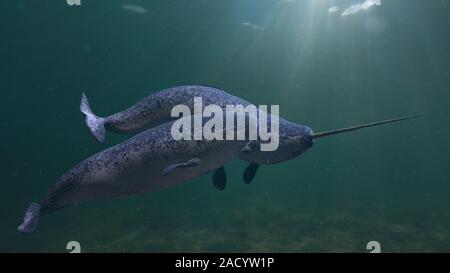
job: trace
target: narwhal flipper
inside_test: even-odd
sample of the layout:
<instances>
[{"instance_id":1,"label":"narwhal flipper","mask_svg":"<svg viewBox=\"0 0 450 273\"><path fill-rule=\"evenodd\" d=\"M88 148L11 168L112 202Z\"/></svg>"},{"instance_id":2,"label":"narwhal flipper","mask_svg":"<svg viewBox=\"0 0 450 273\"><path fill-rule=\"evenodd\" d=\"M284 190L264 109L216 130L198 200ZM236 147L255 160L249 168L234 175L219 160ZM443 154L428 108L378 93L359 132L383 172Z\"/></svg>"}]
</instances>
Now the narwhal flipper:
<instances>
[{"instance_id":1,"label":"narwhal flipper","mask_svg":"<svg viewBox=\"0 0 450 273\"><path fill-rule=\"evenodd\" d=\"M250 163L246 168L244 171L243 176L244 182L248 184L253 180L255 176L257 171L260 166L259 164Z\"/></svg>"},{"instance_id":2,"label":"narwhal flipper","mask_svg":"<svg viewBox=\"0 0 450 273\"><path fill-rule=\"evenodd\" d=\"M199 158L193 158L187 161L187 162L170 165L164 169L163 175L165 176L169 174L178 168L185 168L194 167L199 165L201 161Z\"/></svg>"},{"instance_id":3,"label":"narwhal flipper","mask_svg":"<svg viewBox=\"0 0 450 273\"><path fill-rule=\"evenodd\" d=\"M41 213L41 205L40 205L36 203L32 203L28 208L25 214L23 221L23 223L18 227L18 231L24 234L28 235L34 232L35 229L39 220Z\"/></svg>"},{"instance_id":4,"label":"narwhal flipper","mask_svg":"<svg viewBox=\"0 0 450 273\"><path fill-rule=\"evenodd\" d=\"M91 109L87 98L85 94L83 92L80 106L80 110L85 116L85 121L91 133L99 142L103 143L105 139L105 119L97 116L93 113Z\"/></svg>"},{"instance_id":5,"label":"narwhal flipper","mask_svg":"<svg viewBox=\"0 0 450 273\"><path fill-rule=\"evenodd\" d=\"M212 179L213 180L213 184L217 190L222 191L225 189L227 180L225 169L226 168L222 167L214 171Z\"/></svg>"}]
</instances>

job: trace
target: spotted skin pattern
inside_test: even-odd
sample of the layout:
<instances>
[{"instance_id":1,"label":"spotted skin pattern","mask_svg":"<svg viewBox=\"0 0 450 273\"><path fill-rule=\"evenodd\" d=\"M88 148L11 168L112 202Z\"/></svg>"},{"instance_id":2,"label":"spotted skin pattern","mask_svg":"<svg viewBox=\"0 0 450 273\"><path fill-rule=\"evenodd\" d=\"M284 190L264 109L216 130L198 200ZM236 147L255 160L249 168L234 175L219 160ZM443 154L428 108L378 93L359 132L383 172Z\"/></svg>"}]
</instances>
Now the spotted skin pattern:
<instances>
[{"instance_id":1,"label":"spotted skin pattern","mask_svg":"<svg viewBox=\"0 0 450 273\"><path fill-rule=\"evenodd\" d=\"M146 97L134 105L123 111L104 118L106 127L110 130L118 133L129 134L159 125L175 118L171 118L171 112L173 107L180 104L188 106L194 112L194 97L202 97L203 108L211 104L215 104L225 110L227 105L240 105L247 106L251 103L243 99L230 94L219 88L203 85L188 85L186 86L179 86L162 90L152 94ZM308 149L313 146L313 132L311 128L288 121L280 117L279 122L279 146L277 150L268 152L264 152L260 151L259 142L255 142L253 149L249 152L240 154L238 157L251 163L260 164L274 164L286 161L298 156ZM270 122L268 126L270 131Z\"/></svg>"}]
</instances>

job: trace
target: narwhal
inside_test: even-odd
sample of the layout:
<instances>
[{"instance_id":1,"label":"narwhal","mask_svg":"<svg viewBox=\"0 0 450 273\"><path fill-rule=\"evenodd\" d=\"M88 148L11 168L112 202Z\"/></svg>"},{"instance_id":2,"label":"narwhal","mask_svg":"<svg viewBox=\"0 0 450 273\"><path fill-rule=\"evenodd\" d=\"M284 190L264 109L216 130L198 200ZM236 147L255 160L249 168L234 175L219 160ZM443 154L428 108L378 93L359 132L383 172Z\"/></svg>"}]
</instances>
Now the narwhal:
<instances>
[{"instance_id":1,"label":"narwhal","mask_svg":"<svg viewBox=\"0 0 450 273\"><path fill-rule=\"evenodd\" d=\"M98 153L86 159L68 171L58 179L56 183L47 193L42 203L32 203L26 211L23 223L18 227L19 231L25 234L31 234L35 229L40 216L76 203L91 200L135 195L148 192L152 192L188 181L220 168L242 151L246 150L250 142L246 140L230 140L224 141L208 140L174 140L172 129L173 122L168 122L140 133L119 144ZM235 135L241 130L248 130L236 126L232 128L225 128L224 135L230 129ZM193 119L197 115L192 115L180 119ZM247 120L253 117L247 115ZM207 120L202 117L204 124ZM240 113L234 113L235 117Z\"/></svg>"},{"instance_id":2,"label":"narwhal","mask_svg":"<svg viewBox=\"0 0 450 273\"><path fill-rule=\"evenodd\" d=\"M86 116L85 121L92 135L100 142L104 142L107 129L120 134L131 134L171 120L171 111L174 106L181 104L189 107L193 111L194 97L202 97L204 106L215 104L225 109L226 105L240 105L247 106L251 103L239 97L232 95L220 88L207 85L186 85L165 89L151 94L125 110L106 117L99 117L92 112L85 94L83 94L81 104L81 112ZM294 123L279 117L279 133L280 137L278 150L268 152L261 151L258 147L259 141L252 142L252 149L237 156L250 163L246 168L243 174L244 182L249 183L253 180L260 165L277 164L295 158L304 151L304 147L313 145L313 140L321 137L394 122L415 118L419 116L411 116L402 118L393 119L330 131L314 135L313 131L308 127ZM225 189L226 177L224 168L219 168L213 177L214 185L220 190Z\"/></svg>"},{"instance_id":3,"label":"narwhal","mask_svg":"<svg viewBox=\"0 0 450 273\"><path fill-rule=\"evenodd\" d=\"M94 155L83 161L60 177L57 182L49 191L41 204L32 203L26 211L23 223L18 227L19 231L26 234L32 233L35 229L40 216L76 203L89 200L127 196L156 191L168 187L173 186L214 171L213 181L223 181L225 176L223 166L237 155L250 155L258 152L253 146L256 141L240 140L210 140L178 141L174 140L171 130L173 122L167 122L154 128L148 129L119 144ZM311 148L315 139L368 127L414 118L417 116L389 120L318 133L314 133L308 126L289 123L288 129L280 130L280 147L282 147L274 161L278 161L282 158L294 158ZM90 110L84 95L81 111L89 116ZM252 159L257 163L264 163L268 161L256 157ZM215 182L216 187L220 189L223 185ZM267 152L266 156L270 157L271 152Z\"/></svg>"}]
</instances>

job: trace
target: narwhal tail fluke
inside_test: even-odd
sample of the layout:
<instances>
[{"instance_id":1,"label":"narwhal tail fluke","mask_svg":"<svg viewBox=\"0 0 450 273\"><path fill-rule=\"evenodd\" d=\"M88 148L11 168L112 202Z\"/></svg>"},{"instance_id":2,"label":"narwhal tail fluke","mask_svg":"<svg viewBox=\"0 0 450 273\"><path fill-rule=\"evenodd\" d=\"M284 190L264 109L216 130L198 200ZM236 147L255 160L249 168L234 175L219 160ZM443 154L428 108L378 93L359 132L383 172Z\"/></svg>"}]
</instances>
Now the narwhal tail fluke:
<instances>
[{"instance_id":1,"label":"narwhal tail fluke","mask_svg":"<svg viewBox=\"0 0 450 273\"><path fill-rule=\"evenodd\" d=\"M351 127L332 130L328 131L321 132L314 134L313 135L314 140L315 139L347 132L358 130L364 128L376 126L384 124L402 121L412 119L418 118L424 115L421 115L423 114L419 115L416 115L405 117L400 118L392 119L376 122L365 124L360 125Z\"/></svg>"},{"instance_id":2,"label":"narwhal tail fluke","mask_svg":"<svg viewBox=\"0 0 450 273\"><path fill-rule=\"evenodd\" d=\"M41 213L41 205L36 203L32 203L28 208L26 212L24 217L23 222L18 228L18 231L24 234L29 235L34 232L35 229L39 220Z\"/></svg>"},{"instance_id":3,"label":"narwhal tail fluke","mask_svg":"<svg viewBox=\"0 0 450 273\"><path fill-rule=\"evenodd\" d=\"M93 113L91 109L87 98L85 94L83 92L80 106L80 110L85 116L86 125L87 125L91 133L99 142L103 143L105 139L105 119L97 116Z\"/></svg>"}]
</instances>

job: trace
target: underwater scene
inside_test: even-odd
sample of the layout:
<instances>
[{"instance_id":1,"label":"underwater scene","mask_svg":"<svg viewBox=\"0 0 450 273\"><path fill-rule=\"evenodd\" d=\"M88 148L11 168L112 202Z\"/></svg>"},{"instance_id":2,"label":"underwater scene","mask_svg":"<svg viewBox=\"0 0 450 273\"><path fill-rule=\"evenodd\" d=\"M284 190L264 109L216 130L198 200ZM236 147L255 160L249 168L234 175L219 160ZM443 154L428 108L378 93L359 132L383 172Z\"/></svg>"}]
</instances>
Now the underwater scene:
<instances>
[{"instance_id":1,"label":"underwater scene","mask_svg":"<svg viewBox=\"0 0 450 273\"><path fill-rule=\"evenodd\" d=\"M0 52L1 128L0 252L70 252L74 245L84 252L268 253L349 252L450 252L450 170L449 166L450 64L450 0L38 0L0 1ZM280 120L269 127L277 146L263 152L264 140L174 140L174 121L170 115L176 105L186 103L189 111L200 95L204 104L217 104L220 111L227 104L268 105L272 117L278 117L272 106L278 106Z\"/></svg>"}]
</instances>

